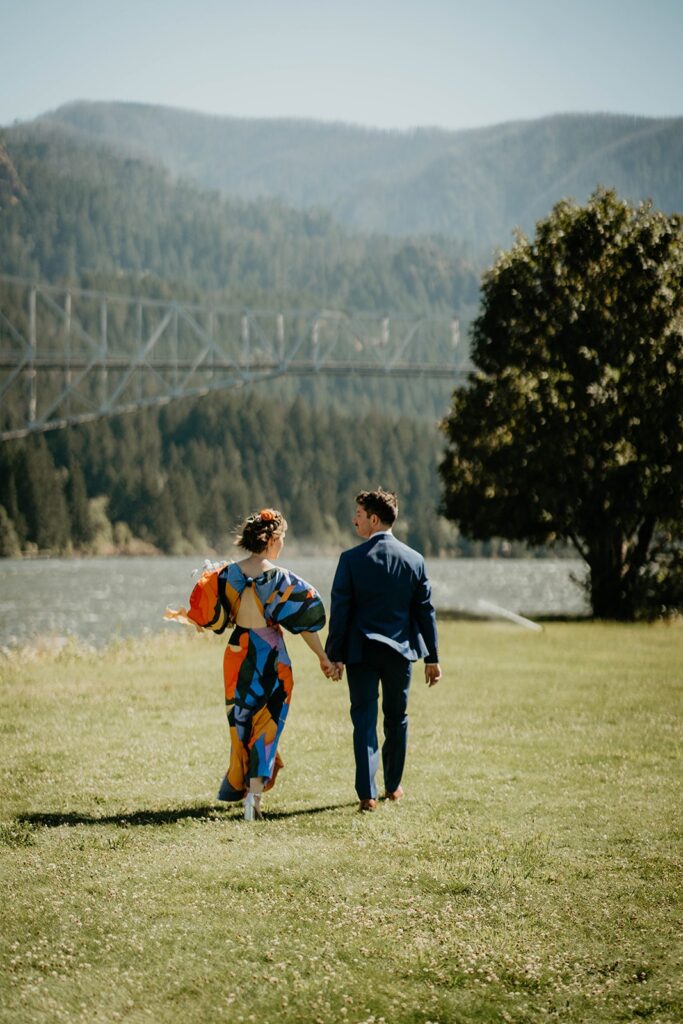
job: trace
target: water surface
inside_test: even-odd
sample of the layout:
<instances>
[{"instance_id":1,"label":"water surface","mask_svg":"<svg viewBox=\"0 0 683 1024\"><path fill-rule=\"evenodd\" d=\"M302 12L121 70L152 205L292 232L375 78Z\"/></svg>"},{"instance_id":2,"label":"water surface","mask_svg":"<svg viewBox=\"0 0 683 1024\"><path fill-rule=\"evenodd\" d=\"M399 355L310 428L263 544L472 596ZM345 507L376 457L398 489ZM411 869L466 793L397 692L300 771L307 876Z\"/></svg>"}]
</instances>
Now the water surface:
<instances>
[{"instance_id":1,"label":"water surface","mask_svg":"<svg viewBox=\"0 0 683 1024\"><path fill-rule=\"evenodd\" d=\"M193 582L192 574L202 563L197 557L118 557L110 558L74 559L0 560L0 646L12 646L39 639L72 636L97 647L117 636L136 636L148 631L177 630L178 625L162 621L164 607L186 604ZM577 560L463 559L428 559L428 570L433 586L435 606L440 610L479 613L478 601L482 599L526 615L583 615L588 611L584 593L571 577L584 577L584 564ZM283 558L282 562L320 589L327 608L336 559L331 557L302 557Z\"/></svg>"}]
</instances>

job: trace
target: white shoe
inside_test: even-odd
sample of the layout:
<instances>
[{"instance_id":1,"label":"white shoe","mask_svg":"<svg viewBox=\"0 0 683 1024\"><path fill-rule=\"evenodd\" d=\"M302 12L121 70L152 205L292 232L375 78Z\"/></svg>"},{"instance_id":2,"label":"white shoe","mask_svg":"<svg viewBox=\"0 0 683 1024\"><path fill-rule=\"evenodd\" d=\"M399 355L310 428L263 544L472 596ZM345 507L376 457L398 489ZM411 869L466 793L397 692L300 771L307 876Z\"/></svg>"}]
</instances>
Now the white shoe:
<instances>
[{"instance_id":1,"label":"white shoe","mask_svg":"<svg viewBox=\"0 0 683 1024\"><path fill-rule=\"evenodd\" d=\"M244 820L247 821L262 820L262 815L260 805L261 795L249 792L244 802Z\"/></svg>"}]
</instances>

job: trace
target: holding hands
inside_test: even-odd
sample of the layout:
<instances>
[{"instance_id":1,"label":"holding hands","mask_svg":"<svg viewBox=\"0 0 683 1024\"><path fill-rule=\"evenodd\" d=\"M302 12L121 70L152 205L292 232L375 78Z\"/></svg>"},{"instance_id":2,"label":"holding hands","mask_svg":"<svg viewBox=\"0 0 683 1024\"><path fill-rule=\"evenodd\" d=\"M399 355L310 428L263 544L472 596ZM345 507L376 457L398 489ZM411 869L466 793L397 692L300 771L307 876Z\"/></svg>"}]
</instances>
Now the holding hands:
<instances>
[{"instance_id":1,"label":"holding hands","mask_svg":"<svg viewBox=\"0 0 683 1024\"><path fill-rule=\"evenodd\" d=\"M323 654L319 659L321 669L325 677L334 681L339 681L342 677L344 665L340 663L332 662L326 654Z\"/></svg>"}]
</instances>

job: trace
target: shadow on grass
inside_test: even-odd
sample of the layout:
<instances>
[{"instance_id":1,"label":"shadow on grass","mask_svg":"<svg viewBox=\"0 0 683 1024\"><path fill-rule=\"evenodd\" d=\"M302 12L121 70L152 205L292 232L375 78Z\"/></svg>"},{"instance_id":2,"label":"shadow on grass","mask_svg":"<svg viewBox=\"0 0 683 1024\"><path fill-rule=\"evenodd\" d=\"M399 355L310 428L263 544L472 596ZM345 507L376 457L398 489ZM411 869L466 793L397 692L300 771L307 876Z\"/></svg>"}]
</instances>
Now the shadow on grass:
<instances>
[{"instance_id":1,"label":"shadow on grass","mask_svg":"<svg viewBox=\"0 0 683 1024\"><path fill-rule=\"evenodd\" d=\"M279 811L269 812L266 808L264 811L264 820L280 820L295 817L311 815L352 807L357 807L358 801L348 802L316 807L301 808L289 811Z\"/></svg>"},{"instance_id":2,"label":"shadow on grass","mask_svg":"<svg viewBox=\"0 0 683 1024\"><path fill-rule=\"evenodd\" d=\"M242 807L240 803L224 808L212 805L161 810L141 810L128 813L100 816L71 812L56 813L44 812L36 812L17 816L16 820L19 825L50 827L92 825L98 826L117 825L121 827L136 826L162 826L188 819L209 820L214 821L223 819L232 820L242 819ZM311 815L344 808L355 805L346 803L304 808L288 811L265 812L264 820L279 820L294 817Z\"/></svg>"}]
</instances>

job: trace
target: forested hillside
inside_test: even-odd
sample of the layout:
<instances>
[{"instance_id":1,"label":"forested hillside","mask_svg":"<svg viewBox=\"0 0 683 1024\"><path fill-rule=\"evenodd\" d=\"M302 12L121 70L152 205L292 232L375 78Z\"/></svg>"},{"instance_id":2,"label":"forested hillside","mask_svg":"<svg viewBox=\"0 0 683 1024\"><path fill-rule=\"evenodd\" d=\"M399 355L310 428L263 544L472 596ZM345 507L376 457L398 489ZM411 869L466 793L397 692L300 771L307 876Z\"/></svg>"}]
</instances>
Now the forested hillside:
<instances>
[{"instance_id":1,"label":"forested hillside","mask_svg":"<svg viewBox=\"0 0 683 1024\"><path fill-rule=\"evenodd\" d=\"M190 178L233 198L275 197L299 208L323 207L354 231L399 234L441 233L465 242L487 261L493 246L506 247L515 226L528 231L561 197L571 196L583 202L598 185L613 187L625 198L637 201L648 198L667 213L683 209L683 118L657 119L618 115L561 115L458 132L428 129L400 132L307 121L228 118L139 104L77 102L61 108L45 118L85 138L114 143L126 151L156 159L176 175Z\"/></svg>"},{"instance_id":2,"label":"forested hillside","mask_svg":"<svg viewBox=\"0 0 683 1024\"><path fill-rule=\"evenodd\" d=\"M653 122L629 118L562 118L464 133L378 133L341 126L233 121L130 105L77 104L49 119L0 131L0 273L165 300L308 309L326 308L460 317L464 332L478 305L480 265L470 252L482 253L494 240L506 245L511 224L546 212L561 193L592 187L598 170L626 174L620 185L625 195L652 195L666 210L680 203L681 121ZM441 444L436 421L445 413L453 381L447 376L440 381L281 379L237 392L229 392L0 445L0 553L160 549L167 552L224 550L235 521L261 504L282 504L295 536L321 543L350 539L349 508L356 489L379 484L398 490L402 501L401 532L422 551L471 550L435 513L440 499L436 471ZM0 299L9 321L19 317L11 286L0 283ZM0 346L11 349L10 328L0 317ZM15 416L4 396L3 423ZM128 152L111 149L125 138Z\"/></svg>"},{"instance_id":3,"label":"forested hillside","mask_svg":"<svg viewBox=\"0 0 683 1024\"><path fill-rule=\"evenodd\" d=\"M141 551L141 542L169 553L229 551L232 529L246 514L267 504L281 507L289 519L292 541L316 541L318 546L331 546L352 538L353 497L359 489L380 484L397 490L401 499L400 535L427 553L457 549L457 533L436 516L436 468L440 447L436 431L411 418L372 413L362 417L321 412L299 398L287 406L256 396L224 393L193 402L181 401L159 411L149 410L0 445L0 556L27 551Z\"/></svg>"},{"instance_id":4,"label":"forested hillside","mask_svg":"<svg viewBox=\"0 0 683 1024\"><path fill-rule=\"evenodd\" d=\"M232 202L192 184L173 181L167 171L143 161L114 154L109 148L78 139L58 128L43 124L12 129L0 136L0 272L101 290L168 300L229 303L270 308L307 309L326 308L461 316L465 346L467 323L477 307L479 282L477 270L451 240L354 235L340 228L328 214L318 211L293 211L277 201ZM426 386L423 381L323 380L286 378L266 390L287 402L301 394L313 403L362 413L377 408L434 419L445 413L452 384L447 380ZM3 308L12 320L14 293L0 288Z\"/></svg>"},{"instance_id":5,"label":"forested hillside","mask_svg":"<svg viewBox=\"0 0 683 1024\"><path fill-rule=\"evenodd\" d=\"M232 202L192 184L173 181L166 171L139 160L118 156L105 147L77 140L57 127L42 125L14 128L0 135L6 159L0 167L0 195L8 198L2 203L0 270L8 273L78 283L85 272L114 277L121 274L151 275L224 301L311 303L368 310L451 311L472 307L478 296L478 269L460 253L457 243L442 239L395 239L352 235L340 228L328 213L317 211L297 212L272 199L256 203Z\"/></svg>"},{"instance_id":6,"label":"forested hillside","mask_svg":"<svg viewBox=\"0 0 683 1024\"><path fill-rule=\"evenodd\" d=\"M299 381L292 377L238 393L232 392L94 422L89 425L0 444L0 553L162 549L167 552L224 550L235 522L262 504L281 504L290 518L294 538L330 544L351 536L349 511L357 489L380 483L401 493L403 534L429 552L455 543L453 530L437 519L436 465L441 444L435 422L448 400L450 382ZM431 313L475 308L479 276L454 243L442 240L353 236L322 211L293 211L277 201L232 202L189 183L175 182L164 169L73 137L58 128L41 125L7 130L0 142L0 272L153 298L312 308L327 307ZM15 287L0 282L0 303L9 320L23 322ZM0 324L0 342L10 348L7 323Z\"/></svg>"}]
</instances>

